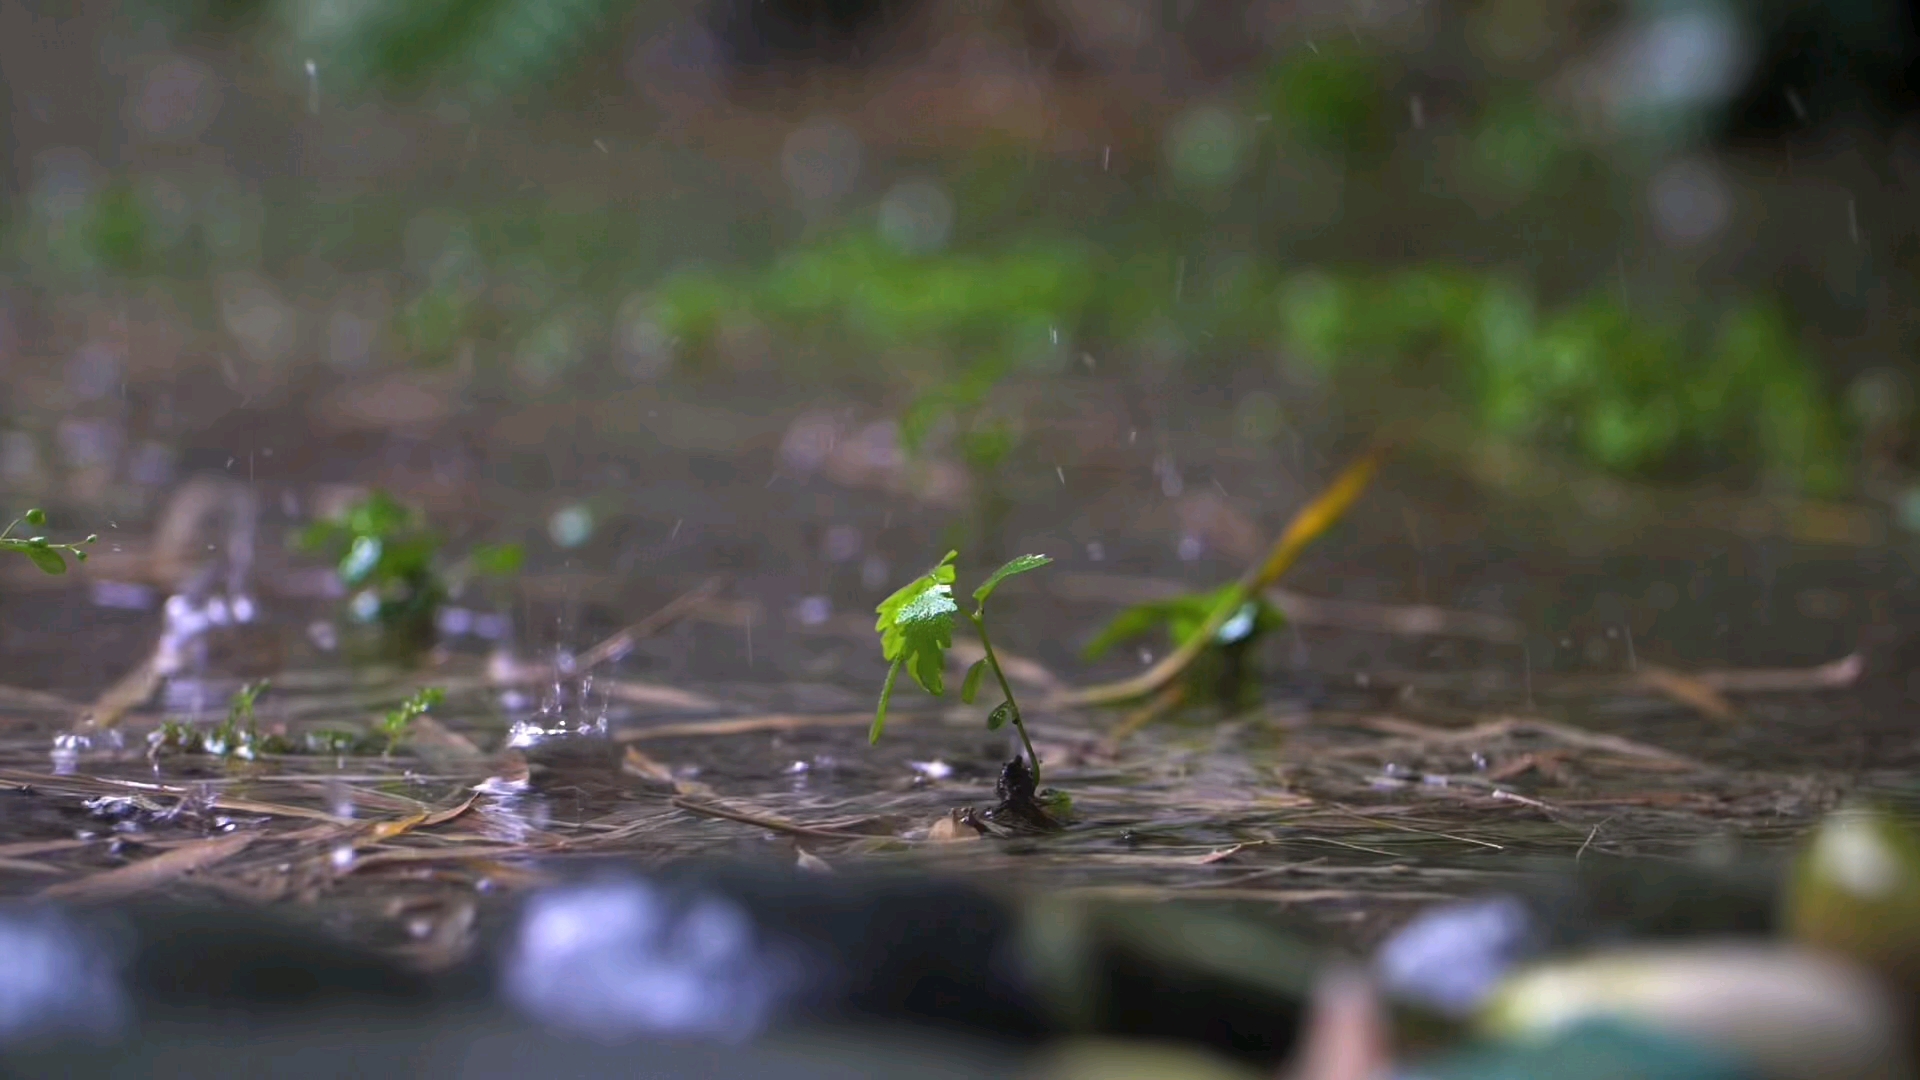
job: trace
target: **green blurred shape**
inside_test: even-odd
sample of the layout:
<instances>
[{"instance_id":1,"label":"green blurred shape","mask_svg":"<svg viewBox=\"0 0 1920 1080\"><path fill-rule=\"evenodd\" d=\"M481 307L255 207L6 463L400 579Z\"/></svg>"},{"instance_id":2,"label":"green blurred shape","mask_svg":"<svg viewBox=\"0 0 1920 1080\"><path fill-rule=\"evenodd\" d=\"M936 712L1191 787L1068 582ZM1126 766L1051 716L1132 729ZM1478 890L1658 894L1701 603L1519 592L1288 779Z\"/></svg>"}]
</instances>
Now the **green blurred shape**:
<instances>
[{"instance_id":1,"label":"green blurred shape","mask_svg":"<svg viewBox=\"0 0 1920 1080\"><path fill-rule=\"evenodd\" d=\"M450 284L429 289L408 302L397 312L395 329L405 347L416 360L431 363L449 358L474 317L474 302L465 292Z\"/></svg>"},{"instance_id":2,"label":"green blurred shape","mask_svg":"<svg viewBox=\"0 0 1920 1080\"><path fill-rule=\"evenodd\" d=\"M1838 407L1777 306L1754 299L1728 306L1716 319L1665 320L1629 312L1606 290L1554 312L1538 314L1529 292L1495 275L1427 266L1384 274L1303 272L1278 287L1279 340L1307 362L1338 377L1357 379L1385 376L1453 388L1490 435L1563 448L1601 469L1623 475L1657 477L1730 460L1753 460L1763 471L1813 495L1839 494L1848 483L1847 444Z\"/></svg>"},{"instance_id":3,"label":"green blurred shape","mask_svg":"<svg viewBox=\"0 0 1920 1080\"><path fill-rule=\"evenodd\" d=\"M1327 41L1294 50L1269 68L1266 97L1273 115L1285 134L1322 150L1370 150L1382 148L1391 138L1385 67L1380 58L1354 43Z\"/></svg>"},{"instance_id":4,"label":"green blurred shape","mask_svg":"<svg viewBox=\"0 0 1920 1080\"><path fill-rule=\"evenodd\" d=\"M94 196L86 222L86 249L97 264L113 272L131 274L143 268L149 256L151 232L145 208L131 184L115 183L102 189Z\"/></svg>"}]
</instances>

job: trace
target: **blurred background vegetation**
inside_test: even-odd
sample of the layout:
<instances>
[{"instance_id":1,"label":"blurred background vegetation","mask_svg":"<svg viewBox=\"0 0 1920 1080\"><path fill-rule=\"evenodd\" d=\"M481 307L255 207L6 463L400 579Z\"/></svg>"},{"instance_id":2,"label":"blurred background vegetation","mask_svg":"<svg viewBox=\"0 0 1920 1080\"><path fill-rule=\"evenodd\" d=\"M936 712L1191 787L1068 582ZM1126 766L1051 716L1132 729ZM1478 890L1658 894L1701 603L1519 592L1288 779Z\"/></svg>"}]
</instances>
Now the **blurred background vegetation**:
<instances>
[{"instance_id":1,"label":"blurred background vegetation","mask_svg":"<svg viewBox=\"0 0 1920 1080\"><path fill-rule=\"evenodd\" d=\"M287 0L12 3L0 12L0 170L0 485L99 497L133 512L155 480L219 462L222 409L333 402L335 428L422 423L462 403L513 406L649 385L872 402L895 421L902 451L955 459L988 484L1055 415L1023 384L1089 375L1224 389L1239 436L1270 443L1290 428L1401 433L1444 455L1492 447L1637 481L1879 500L1920 525L1911 442L1915 277L1920 268L1920 130L1908 115L1915 31L1900 4L1393 0L712 0Z\"/></svg>"}]
</instances>

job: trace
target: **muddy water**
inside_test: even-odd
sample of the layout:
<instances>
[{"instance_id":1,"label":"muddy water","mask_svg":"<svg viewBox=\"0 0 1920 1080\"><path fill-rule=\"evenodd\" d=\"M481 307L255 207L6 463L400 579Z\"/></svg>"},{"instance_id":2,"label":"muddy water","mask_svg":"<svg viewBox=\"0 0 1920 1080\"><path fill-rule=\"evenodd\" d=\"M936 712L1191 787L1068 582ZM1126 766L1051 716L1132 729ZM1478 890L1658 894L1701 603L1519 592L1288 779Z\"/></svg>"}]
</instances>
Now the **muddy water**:
<instances>
[{"instance_id":1,"label":"muddy water","mask_svg":"<svg viewBox=\"0 0 1920 1080\"><path fill-rule=\"evenodd\" d=\"M985 728L982 710L905 691L885 740L867 746L868 711L883 672L869 614L876 599L960 542L963 585L978 573L964 474L948 463L908 476L865 412L792 400L745 405L651 391L642 399L469 409L425 432L332 436L292 415L243 417L198 436L209 447L255 444L274 431L279 463L244 480L229 465L103 528L86 505L59 508L55 521L105 533L100 557L63 580L0 567L0 893L92 896L137 891L207 893L289 908L432 965L459 959L492 902L583 856L661 861L718 854L834 868L871 860L928 864L1011 887L1214 900L1323 921L1362 943L1423 902L1472 892L1548 858L1686 858L1742 845L1776 851L1849 792L1906 799L1920 774L1897 643L1915 585L1896 540L1872 513L1574 484L1491 485L1455 460L1413 451L1288 579L1278 600L1294 621L1262 648L1263 704L1246 712L1174 714L1116 743L1117 714L1027 707L1049 782L1074 796L1077 824L1054 837L944 841L932 827L954 807L987 804L1010 740ZM1019 659L1015 686L1026 698L1139 670L1161 642L1090 664L1078 647L1123 604L1227 580L1335 468L1346 444L1310 427L1265 444L1235 442L1221 407L1198 396L1136 418L1082 387L996 483L1012 505L990 548L1053 553L1059 562L996 597L997 646ZM324 567L287 553L283 535L354 481L384 484L426 506L456 546L483 539L525 541L531 568L510 591L462 596L443 622L444 645L416 670L346 659L338 601ZM261 677L263 731L359 730L423 685L447 689L427 728L396 753L265 755L254 762L147 753L149 735L166 719L215 723L235 688ZM615 659L579 670L595 643L693 593ZM164 645L164 678L137 678Z\"/></svg>"}]
</instances>

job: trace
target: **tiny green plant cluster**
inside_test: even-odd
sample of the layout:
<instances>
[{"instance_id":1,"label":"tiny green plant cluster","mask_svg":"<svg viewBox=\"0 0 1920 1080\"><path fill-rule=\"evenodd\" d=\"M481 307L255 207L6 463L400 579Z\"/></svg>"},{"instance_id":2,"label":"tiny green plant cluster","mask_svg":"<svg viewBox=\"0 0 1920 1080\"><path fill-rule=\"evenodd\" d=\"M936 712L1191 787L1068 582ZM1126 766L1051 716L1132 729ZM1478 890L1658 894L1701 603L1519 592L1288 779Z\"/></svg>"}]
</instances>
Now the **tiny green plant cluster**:
<instances>
[{"instance_id":1,"label":"tiny green plant cluster","mask_svg":"<svg viewBox=\"0 0 1920 1080\"><path fill-rule=\"evenodd\" d=\"M14 528L22 524L35 527L46 524L45 510L33 507L0 531L0 551L13 551L27 558L46 574L57 575L66 573L67 567L63 552L72 556L76 561L83 562L89 557L83 546L97 543L98 535L90 535L78 543L53 543L43 536L15 537L11 535Z\"/></svg>"},{"instance_id":2,"label":"tiny green plant cluster","mask_svg":"<svg viewBox=\"0 0 1920 1080\"><path fill-rule=\"evenodd\" d=\"M203 730L186 721L168 720L149 736L149 757L158 757L164 753L201 754L228 759L253 760L262 755L327 754L390 754L404 741L414 721L444 700L444 689L426 686L374 721L365 733L329 729L307 732L299 741L259 730L256 712L256 701L271 685L267 681L245 684L231 696L226 716L210 730Z\"/></svg>"},{"instance_id":3,"label":"tiny green plant cluster","mask_svg":"<svg viewBox=\"0 0 1920 1080\"><path fill-rule=\"evenodd\" d=\"M950 551L936 566L892 594L876 608L883 655L890 663L869 737L876 743L882 734L896 680L903 667L928 694L943 696L946 652L951 646L954 617L961 611L953 596L957 551ZM1004 698L988 715L988 729L997 730L1011 722L1021 738L1033 784L1037 787L1042 769L1011 687L1000 665L990 639L985 618L985 603L1004 579L1047 565L1051 557L1029 554L1012 559L989 576L972 594L977 607L967 616L979 638L985 655L968 669L961 686L961 700L972 705L987 672L992 672Z\"/></svg>"},{"instance_id":4,"label":"tiny green plant cluster","mask_svg":"<svg viewBox=\"0 0 1920 1080\"><path fill-rule=\"evenodd\" d=\"M459 562L443 566L443 539L417 512L377 490L349 508L341 518L313 523L297 537L303 549L336 560L337 572L350 593L349 610L358 622L374 626L396 641L417 646L431 641L439 606L466 581L479 576L503 578L518 572L525 556L522 547L512 544L478 546Z\"/></svg>"},{"instance_id":5,"label":"tiny green plant cluster","mask_svg":"<svg viewBox=\"0 0 1920 1080\"><path fill-rule=\"evenodd\" d=\"M1211 699L1229 707L1245 704L1256 688L1251 663L1252 651L1258 641L1285 626L1285 616L1263 597L1256 596L1241 603L1212 636L1185 675L1190 699ZM1233 584L1209 592L1191 593L1139 604L1119 612L1082 650L1087 659L1096 659L1118 645L1164 630L1168 646L1177 648L1203 629L1214 611L1237 592Z\"/></svg>"},{"instance_id":6,"label":"tiny green plant cluster","mask_svg":"<svg viewBox=\"0 0 1920 1080\"><path fill-rule=\"evenodd\" d=\"M374 734L385 741L385 750L390 753L407 735L414 721L444 701L444 689L437 687L426 687L405 699L397 708L388 712L376 723Z\"/></svg>"},{"instance_id":7,"label":"tiny green plant cluster","mask_svg":"<svg viewBox=\"0 0 1920 1080\"><path fill-rule=\"evenodd\" d=\"M230 697L226 716L210 730L204 731L185 721L168 720L149 736L149 757L157 757L166 752L200 753L218 757L252 760L262 754L293 752L294 747L283 738L259 733L255 706L260 695L270 687L270 681L244 684Z\"/></svg>"}]
</instances>

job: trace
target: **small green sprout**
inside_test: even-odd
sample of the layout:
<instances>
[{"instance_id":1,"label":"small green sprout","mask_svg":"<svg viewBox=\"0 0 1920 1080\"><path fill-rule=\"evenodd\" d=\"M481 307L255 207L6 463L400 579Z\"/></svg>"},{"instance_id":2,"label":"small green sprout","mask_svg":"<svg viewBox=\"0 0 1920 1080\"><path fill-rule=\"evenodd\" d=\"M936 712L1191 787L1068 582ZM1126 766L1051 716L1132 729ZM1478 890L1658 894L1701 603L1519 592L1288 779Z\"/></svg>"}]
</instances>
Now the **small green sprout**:
<instances>
[{"instance_id":1,"label":"small green sprout","mask_svg":"<svg viewBox=\"0 0 1920 1080\"><path fill-rule=\"evenodd\" d=\"M274 736L263 736L259 733L255 705L259 695L269 688L270 681L244 684L230 697L226 716L210 731L201 731L189 722L174 720L165 721L149 738L149 758L170 750L185 753L204 753L212 756L253 760L261 754L286 752L289 748L284 740Z\"/></svg>"},{"instance_id":2,"label":"small green sprout","mask_svg":"<svg viewBox=\"0 0 1920 1080\"><path fill-rule=\"evenodd\" d=\"M157 757L164 752L196 753L230 759L253 760L263 754L391 754L405 738L414 720L444 700L445 689L427 686L406 699L395 709L374 720L365 734L335 730L309 731L298 743L278 735L259 733L255 707L258 696L270 687L267 681L244 685L231 696L226 717L210 730L202 730L187 721L167 720L149 736L149 757Z\"/></svg>"},{"instance_id":3,"label":"small green sprout","mask_svg":"<svg viewBox=\"0 0 1920 1080\"><path fill-rule=\"evenodd\" d=\"M387 713L375 726L375 733L385 740L385 753L391 753L406 735L413 721L444 700L445 690L438 687L426 687L404 700L399 707Z\"/></svg>"},{"instance_id":4,"label":"small green sprout","mask_svg":"<svg viewBox=\"0 0 1920 1080\"><path fill-rule=\"evenodd\" d=\"M33 507L0 531L0 551L13 551L25 556L47 575L62 575L68 570L62 552L72 555L76 561L84 562L89 555L81 546L97 543L98 535L90 535L78 543L53 543L43 536L23 538L10 536L14 528L22 523L35 527L46 524L46 515L43 509Z\"/></svg>"},{"instance_id":5,"label":"small green sprout","mask_svg":"<svg viewBox=\"0 0 1920 1080\"><path fill-rule=\"evenodd\" d=\"M957 551L950 551L935 567L892 594L876 608L883 655L890 663L869 737L875 743L881 736L897 676L904 667L924 690L937 697L944 694L945 651L951 647L954 617L960 610L952 595ZM961 686L961 700L972 705L987 671L993 674L1005 699L988 715L988 729L996 731L1010 722L1021 736L1033 785L1039 783L1040 765L1010 685L999 664L987 630L984 611L986 601L1006 578L1047 565L1052 560L1046 555L1022 555L1003 565L972 593L977 608L968 616L980 640L985 655L968 669Z\"/></svg>"}]
</instances>

